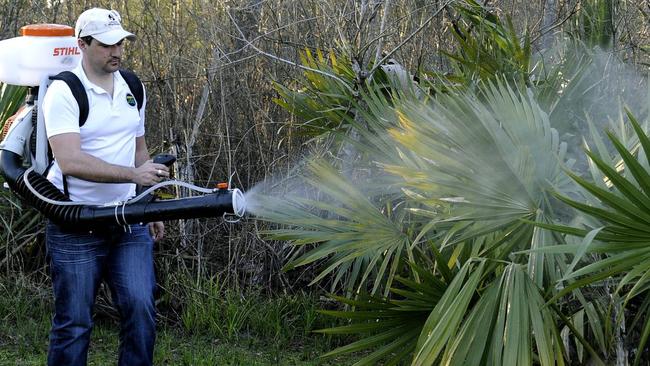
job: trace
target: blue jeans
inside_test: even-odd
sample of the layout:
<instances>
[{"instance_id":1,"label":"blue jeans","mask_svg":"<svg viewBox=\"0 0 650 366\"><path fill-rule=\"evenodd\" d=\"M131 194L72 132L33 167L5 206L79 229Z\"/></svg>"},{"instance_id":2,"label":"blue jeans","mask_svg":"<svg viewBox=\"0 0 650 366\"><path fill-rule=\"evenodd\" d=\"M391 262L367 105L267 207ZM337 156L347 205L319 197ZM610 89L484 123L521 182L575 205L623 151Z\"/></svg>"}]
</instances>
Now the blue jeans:
<instances>
[{"instance_id":1,"label":"blue jeans","mask_svg":"<svg viewBox=\"0 0 650 366\"><path fill-rule=\"evenodd\" d=\"M153 264L153 242L146 225L131 225L131 232L125 231L120 227L93 232L67 229L48 222L46 229L46 241L55 300L55 312L51 327L48 357L48 366L63 365L69 366L86 365L90 335L93 325L92 312L100 281L105 280L110 289L113 302L119 313L121 322L119 354L119 365L152 365L155 336L155 310L154 301L155 279Z\"/></svg>"}]
</instances>

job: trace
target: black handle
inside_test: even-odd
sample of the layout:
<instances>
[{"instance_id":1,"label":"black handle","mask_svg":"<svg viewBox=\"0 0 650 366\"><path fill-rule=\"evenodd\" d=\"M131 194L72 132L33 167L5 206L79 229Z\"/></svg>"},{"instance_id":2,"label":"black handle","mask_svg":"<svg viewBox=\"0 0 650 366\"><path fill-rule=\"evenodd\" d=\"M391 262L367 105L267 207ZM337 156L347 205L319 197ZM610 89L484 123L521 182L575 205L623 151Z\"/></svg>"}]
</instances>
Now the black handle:
<instances>
[{"instance_id":1,"label":"black handle","mask_svg":"<svg viewBox=\"0 0 650 366\"><path fill-rule=\"evenodd\" d=\"M154 156L152 160L153 160L154 163L162 164L168 167L169 168L171 168L171 166L176 160L177 159L175 155L167 154L159 154ZM136 188L136 194L139 194L149 188L149 186L139 186L139 184ZM153 199L153 195L151 195L147 198L142 198L150 200Z\"/></svg>"},{"instance_id":2,"label":"black handle","mask_svg":"<svg viewBox=\"0 0 650 366\"><path fill-rule=\"evenodd\" d=\"M168 167L170 167L176 160L177 159L175 155L167 154L159 154L155 156L154 155L153 162L155 163L162 164Z\"/></svg>"}]
</instances>

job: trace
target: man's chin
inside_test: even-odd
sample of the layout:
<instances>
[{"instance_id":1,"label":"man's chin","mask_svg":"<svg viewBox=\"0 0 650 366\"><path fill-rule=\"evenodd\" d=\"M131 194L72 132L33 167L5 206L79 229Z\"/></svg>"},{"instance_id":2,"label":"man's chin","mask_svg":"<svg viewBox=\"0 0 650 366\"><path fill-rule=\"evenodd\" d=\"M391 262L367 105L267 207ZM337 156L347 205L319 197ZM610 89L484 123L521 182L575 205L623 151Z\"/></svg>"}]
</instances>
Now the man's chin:
<instances>
[{"instance_id":1,"label":"man's chin","mask_svg":"<svg viewBox=\"0 0 650 366\"><path fill-rule=\"evenodd\" d=\"M120 69L120 63L115 64L108 64L103 68L105 72L110 73L112 73Z\"/></svg>"}]
</instances>

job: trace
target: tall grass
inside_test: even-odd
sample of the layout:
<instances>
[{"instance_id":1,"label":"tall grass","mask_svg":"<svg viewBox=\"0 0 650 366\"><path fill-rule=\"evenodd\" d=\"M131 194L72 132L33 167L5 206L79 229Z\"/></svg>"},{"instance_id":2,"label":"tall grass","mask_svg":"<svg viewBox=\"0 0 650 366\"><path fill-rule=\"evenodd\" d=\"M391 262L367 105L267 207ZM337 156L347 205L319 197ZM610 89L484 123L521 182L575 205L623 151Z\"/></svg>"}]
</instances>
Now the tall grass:
<instances>
[{"instance_id":1,"label":"tall grass","mask_svg":"<svg viewBox=\"0 0 650 366\"><path fill-rule=\"evenodd\" d=\"M36 283L32 280L20 275L8 277L0 277L0 329L0 349L7 346L12 346L17 354L36 353L42 353L45 348L49 326L49 321L51 312L50 307L51 302L47 286L42 283Z\"/></svg>"},{"instance_id":2,"label":"tall grass","mask_svg":"<svg viewBox=\"0 0 650 366\"><path fill-rule=\"evenodd\" d=\"M304 292L270 295L259 290L251 289L241 290L229 288L217 276L198 284L180 281L176 286L187 291L179 296L186 301L179 307L182 329L190 334L194 334L232 341L260 340L272 347L302 347L307 337L316 340L325 348L334 341L328 336L315 335L312 331L319 328L337 325L337 320L320 315L318 311L323 305L316 295Z\"/></svg>"},{"instance_id":3,"label":"tall grass","mask_svg":"<svg viewBox=\"0 0 650 366\"><path fill-rule=\"evenodd\" d=\"M331 337L311 333L313 327L325 327L333 325L331 318L322 318L315 313L321 304L319 299L306 293L288 294L280 296L267 296L258 291L236 291L226 288L218 278L197 285L188 280L181 280L176 288L191 289L194 295L180 294L172 301L177 303L177 308L173 309L161 304L154 364L159 365L321 365L349 364L348 359L320 360L317 356L336 345ZM53 301L50 294L48 282L37 282L35 278L18 275L0 277L0 365L41 365L45 363ZM112 312L106 312L101 305L95 315L95 326L91 338L89 365L114 365L117 359L119 328ZM179 311L180 324L174 321L173 311Z\"/></svg>"}]
</instances>

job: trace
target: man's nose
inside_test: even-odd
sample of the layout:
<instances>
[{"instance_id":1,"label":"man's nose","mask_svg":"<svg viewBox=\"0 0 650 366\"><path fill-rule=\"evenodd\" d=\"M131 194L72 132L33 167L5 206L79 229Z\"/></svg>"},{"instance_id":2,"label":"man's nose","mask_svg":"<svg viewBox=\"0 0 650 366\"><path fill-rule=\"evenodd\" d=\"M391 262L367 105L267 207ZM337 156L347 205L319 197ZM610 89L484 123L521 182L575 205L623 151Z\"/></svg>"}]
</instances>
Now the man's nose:
<instances>
[{"instance_id":1,"label":"man's nose","mask_svg":"<svg viewBox=\"0 0 650 366\"><path fill-rule=\"evenodd\" d=\"M113 45L112 47L111 45L111 53L110 51L111 56L116 57L121 57L122 53L122 47L117 45Z\"/></svg>"}]
</instances>

